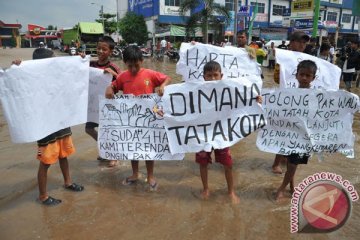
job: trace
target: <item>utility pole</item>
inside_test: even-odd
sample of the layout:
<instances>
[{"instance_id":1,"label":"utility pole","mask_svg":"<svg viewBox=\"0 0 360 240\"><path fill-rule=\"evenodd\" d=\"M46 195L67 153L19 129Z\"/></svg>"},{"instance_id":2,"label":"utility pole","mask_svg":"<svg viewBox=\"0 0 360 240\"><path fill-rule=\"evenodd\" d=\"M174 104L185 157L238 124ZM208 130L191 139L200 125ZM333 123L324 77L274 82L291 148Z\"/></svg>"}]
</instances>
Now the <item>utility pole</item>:
<instances>
[{"instance_id":1,"label":"utility pole","mask_svg":"<svg viewBox=\"0 0 360 240\"><path fill-rule=\"evenodd\" d=\"M234 29L233 40L233 44L235 47L237 43L236 42L237 38L236 40L237 28L237 23L238 19L237 21L238 7L238 0L234 0Z\"/></svg>"},{"instance_id":2,"label":"utility pole","mask_svg":"<svg viewBox=\"0 0 360 240\"><path fill-rule=\"evenodd\" d=\"M116 24L116 28L118 34L119 32L118 26L119 20L119 11L118 4L118 0L116 0L116 7L117 11L116 12L116 20L117 18Z\"/></svg>"},{"instance_id":3,"label":"utility pole","mask_svg":"<svg viewBox=\"0 0 360 240\"><path fill-rule=\"evenodd\" d=\"M104 33L105 33L104 17L103 5L100 5L100 17L101 17ZM94 5L98 5L99 6L97 3L92 2L91 4Z\"/></svg>"},{"instance_id":4,"label":"utility pole","mask_svg":"<svg viewBox=\"0 0 360 240\"><path fill-rule=\"evenodd\" d=\"M104 22L104 18L103 5L101 5L101 15L102 21L104 32L105 34L105 27Z\"/></svg>"},{"instance_id":5,"label":"utility pole","mask_svg":"<svg viewBox=\"0 0 360 240\"><path fill-rule=\"evenodd\" d=\"M315 7L313 21L313 28L312 37L314 37L314 39L317 35L318 27L318 23L320 8L320 0L315 0Z\"/></svg>"}]
</instances>

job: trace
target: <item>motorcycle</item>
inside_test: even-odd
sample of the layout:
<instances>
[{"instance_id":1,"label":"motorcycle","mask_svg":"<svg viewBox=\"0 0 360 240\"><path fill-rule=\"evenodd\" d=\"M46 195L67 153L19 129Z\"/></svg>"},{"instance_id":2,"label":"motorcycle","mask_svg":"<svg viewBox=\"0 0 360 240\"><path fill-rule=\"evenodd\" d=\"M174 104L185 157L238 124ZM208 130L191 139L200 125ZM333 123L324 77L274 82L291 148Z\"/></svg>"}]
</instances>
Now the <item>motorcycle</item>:
<instances>
[{"instance_id":1,"label":"motorcycle","mask_svg":"<svg viewBox=\"0 0 360 240\"><path fill-rule=\"evenodd\" d=\"M69 52L70 55L73 56L77 55L77 51L76 47L70 47Z\"/></svg>"},{"instance_id":2,"label":"motorcycle","mask_svg":"<svg viewBox=\"0 0 360 240\"><path fill-rule=\"evenodd\" d=\"M143 47L141 48L140 49L142 53L143 57L150 57L151 55L151 50L152 49Z\"/></svg>"},{"instance_id":3,"label":"motorcycle","mask_svg":"<svg viewBox=\"0 0 360 240\"><path fill-rule=\"evenodd\" d=\"M177 50L173 49L171 49L167 51L166 54L169 58L169 59L177 62L180 58L180 56Z\"/></svg>"},{"instance_id":4,"label":"motorcycle","mask_svg":"<svg viewBox=\"0 0 360 240\"><path fill-rule=\"evenodd\" d=\"M121 47L116 45L113 50L112 55L113 57L117 57L121 59L122 59L122 49Z\"/></svg>"}]
</instances>

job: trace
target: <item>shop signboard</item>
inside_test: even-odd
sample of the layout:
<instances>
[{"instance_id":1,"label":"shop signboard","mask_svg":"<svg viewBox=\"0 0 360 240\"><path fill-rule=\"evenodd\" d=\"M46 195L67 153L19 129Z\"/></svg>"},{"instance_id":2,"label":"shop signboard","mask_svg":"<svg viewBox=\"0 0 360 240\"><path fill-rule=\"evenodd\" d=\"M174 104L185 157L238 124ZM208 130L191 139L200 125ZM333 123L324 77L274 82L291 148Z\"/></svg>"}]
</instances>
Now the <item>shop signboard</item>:
<instances>
[{"instance_id":1,"label":"shop signboard","mask_svg":"<svg viewBox=\"0 0 360 240\"><path fill-rule=\"evenodd\" d=\"M241 17L251 17L252 15L253 8L250 6L249 6L243 5L245 6L240 6L239 9L238 16Z\"/></svg>"},{"instance_id":2,"label":"shop signboard","mask_svg":"<svg viewBox=\"0 0 360 240\"><path fill-rule=\"evenodd\" d=\"M313 19L297 19L296 21L295 19L294 27L298 29L302 29L311 28L313 27Z\"/></svg>"},{"instance_id":3,"label":"shop signboard","mask_svg":"<svg viewBox=\"0 0 360 240\"><path fill-rule=\"evenodd\" d=\"M295 0L297 1L293 1L291 5L291 18L312 18L314 14L314 0Z\"/></svg>"}]
</instances>

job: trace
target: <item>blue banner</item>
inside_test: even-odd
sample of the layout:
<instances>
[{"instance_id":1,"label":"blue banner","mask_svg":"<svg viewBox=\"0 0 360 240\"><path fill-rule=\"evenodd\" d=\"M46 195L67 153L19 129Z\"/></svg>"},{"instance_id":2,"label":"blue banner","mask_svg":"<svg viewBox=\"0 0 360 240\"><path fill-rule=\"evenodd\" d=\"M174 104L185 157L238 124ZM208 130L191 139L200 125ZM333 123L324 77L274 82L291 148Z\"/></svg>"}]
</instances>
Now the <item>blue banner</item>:
<instances>
[{"instance_id":1,"label":"blue banner","mask_svg":"<svg viewBox=\"0 0 360 240\"><path fill-rule=\"evenodd\" d=\"M233 33L234 31L234 11L229 11L230 18L229 25L226 26L225 32L229 33L227 34L229 35Z\"/></svg>"},{"instance_id":2,"label":"blue banner","mask_svg":"<svg viewBox=\"0 0 360 240\"><path fill-rule=\"evenodd\" d=\"M154 16L159 14L159 1L153 0L128 0L128 11L130 11L135 13L138 15L143 15L145 18L148 17Z\"/></svg>"},{"instance_id":3,"label":"blue banner","mask_svg":"<svg viewBox=\"0 0 360 240\"><path fill-rule=\"evenodd\" d=\"M297 19L299 20L295 20L294 28L295 27L297 29L301 29L312 28L313 26L313 20L311 19Z\"/></svg>"}]
</instances>

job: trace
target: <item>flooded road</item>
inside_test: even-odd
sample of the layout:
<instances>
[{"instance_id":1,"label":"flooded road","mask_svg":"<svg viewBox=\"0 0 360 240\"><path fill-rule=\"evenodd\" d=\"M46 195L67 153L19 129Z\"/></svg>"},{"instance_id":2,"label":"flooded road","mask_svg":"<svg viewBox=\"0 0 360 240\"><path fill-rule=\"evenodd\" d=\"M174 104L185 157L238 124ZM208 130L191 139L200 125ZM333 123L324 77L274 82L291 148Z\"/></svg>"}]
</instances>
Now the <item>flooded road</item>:
<instances>
[{"instance_id":1,"label":"flooded road","mask_svg":"<svg viewBox=\"0 0 360 240\"><path fill-rule=\"evenodd\" d=\"M240 199L240 205L232 205L227 197L226 182L224 177L223 168L220 164L209 165L209 185L211 193L209 200L203 201L198 197L202 187L198 166L194 160L194 154L187 154L184 161L155 162L155 172L159 185L158 191L153 193L148 192L145 177L146 170L143 162L140 163L141 178L139 184L132 186L122 186L121 181L131 173L130 162L123 162L113 169L109 169L103 164L96 160L97 154L96 144L84 131L84 125L72 127L74 142L77 152L69 158L70 168L73 181L85 185L85 191L78 193L68 192L62 187L63 181L58 164L51 166L48 177L48 190L51 195L64 201L56 207L44 207L36 201L38 194L36 175L38 164L36 157L36 143L26 144L11 144L7 124L0 109L0 239L115 239L128 240L147 239L172 239L176 240L199 239L222 239L226 240L249 239L359 239L358 232L360 224L360 202L354 202L351 216L345 225L337 231L326 234L303 233L299 234L290 234L290 199L280 204L274 201L274 192L282 182L283 175L274 175L270 170L275 155L259 151L255 144L256 132L231 148L234 164L233 168L235 189ZM296 185L309 175L319 172L334 172L348 180L360 191L360 173L359 158L347 159L339 154L325 155L323 163L318 161L314 156L307 165L299 165L295 178ZM150 59L146 59L143 66L169 74L175 83L182 80L175 72L175 63L167 60L163 62L154 62ZM355 155L359 156L360 113L356 113L353 128L356 135ZM7 67L15 55L0 49L0 67ZM264 68L264 87L274 87L271 72ZM24 50L17 54L24 59L30 59L32 55ZM123 70L123 62L116 61ZM354 89L355 94L359 94L359 89Z\"/></svg>"}]
</instances>

